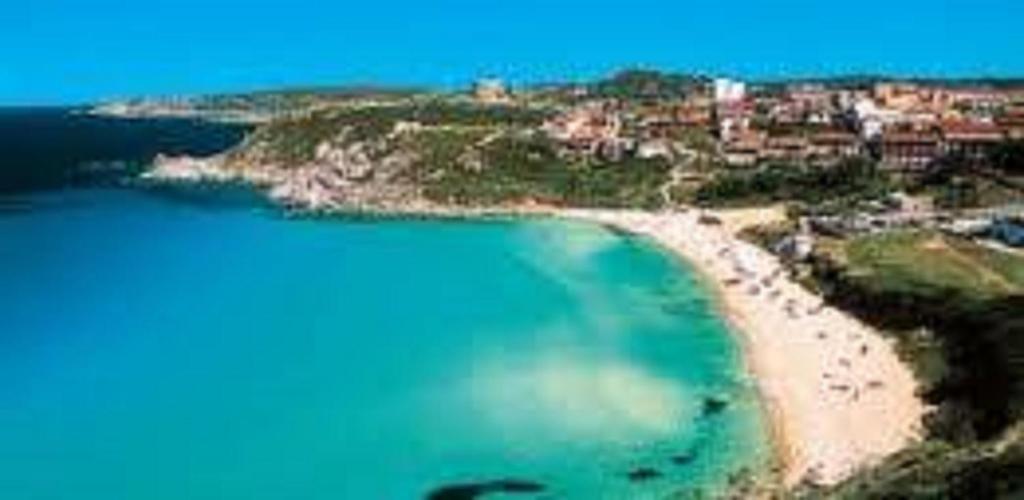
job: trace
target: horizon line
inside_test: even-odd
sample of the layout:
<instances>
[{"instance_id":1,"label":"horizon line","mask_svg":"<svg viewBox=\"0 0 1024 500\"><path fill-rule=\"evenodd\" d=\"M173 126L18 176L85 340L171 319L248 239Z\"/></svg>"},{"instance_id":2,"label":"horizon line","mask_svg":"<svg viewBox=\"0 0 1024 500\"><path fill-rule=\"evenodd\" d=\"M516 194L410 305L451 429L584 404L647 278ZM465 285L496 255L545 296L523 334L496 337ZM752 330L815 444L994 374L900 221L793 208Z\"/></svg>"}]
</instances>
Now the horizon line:
<instances>
[{"instance_id":1,"label":"horizon line","mask_svg":"<svg viewBox=\"0 0 1024 500\"><path fill-rule=\"evenodd\" d=\"M970 72L951 72L945 75L925 72L850 71L838 72L794 72L790 75L743 76L734 71L679 70L635 64L623 66L591 77L581 76L576 77L524 79L506 78L492 72L483 72L477 77L466 79L460 84L395 82L391 83L382 80L353 79L334 83L289 83L260 85L247 89L243 88L179 93L140 93L126 96L110 95L87 100L61 103L0 103L0 109L50 109L73 108L137 100L159 100L288 93L308 93L349 92L361 90L375 90L383 92L422 93L450 93L468 89L478 80L495 79L503 82L511 88L534 89L552 86L585 85L611 79L619 75L632 72L644 72L711 80L724 78L755 85L771 85L806 82L810 83L849 80L882 81L920 83L950 83L954 84L989 83L1018 84L1024 88L1024 73Z\"/></svg>"}]
</instances>

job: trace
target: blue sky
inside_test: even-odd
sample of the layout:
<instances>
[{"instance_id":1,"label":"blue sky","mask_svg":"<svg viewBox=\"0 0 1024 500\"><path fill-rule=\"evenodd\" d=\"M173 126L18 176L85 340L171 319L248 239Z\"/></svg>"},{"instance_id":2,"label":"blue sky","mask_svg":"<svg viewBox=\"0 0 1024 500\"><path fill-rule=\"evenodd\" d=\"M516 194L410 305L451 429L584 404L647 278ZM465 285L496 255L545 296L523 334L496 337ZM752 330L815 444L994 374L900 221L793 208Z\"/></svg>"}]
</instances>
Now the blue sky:
<instances>
[{"instance_id":1,"label":"blue sky","mask_svg":"<svg viewBox=\"0 0 1024 500\"><path fill-rule=\"evenodd\" d=\"M754 77L825 73L876 72L923 75L1024 75L1024 0L869 0L836 2L801 0L666 1L634 0L614 2L603 0L434 1L383 0L359 2L230 0L9 0L0 11L0 104L54 104L142 95L192 94L297 85L364 83L460 86L480 75L495 75L517 82L593 77L618 68L636 66Z\"/></svg>"}]
</instances>

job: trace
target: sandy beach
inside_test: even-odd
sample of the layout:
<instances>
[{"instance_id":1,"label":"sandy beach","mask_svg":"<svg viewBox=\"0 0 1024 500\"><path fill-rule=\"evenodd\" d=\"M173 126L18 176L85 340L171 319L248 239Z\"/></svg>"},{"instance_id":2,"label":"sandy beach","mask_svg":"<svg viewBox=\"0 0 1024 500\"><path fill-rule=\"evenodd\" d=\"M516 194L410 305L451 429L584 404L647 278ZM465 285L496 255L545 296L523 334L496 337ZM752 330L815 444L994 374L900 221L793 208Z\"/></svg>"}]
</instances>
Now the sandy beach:
<instances>
[{"instance_id":1,"label":"sandy beach","mask_svg":"<svg viewBox=\"0 0 1024 500\"><path fill-rule=\"evenodd\" d=\"M523 216L554 216L602 224L651 238L688 262L713 286L727 319L743 340L745 359L763 397L782 465L785 484L792 485L804 480L820 484L832 484L913 442L920 434L921 418L926 408L916 395L917 385L910 368L900 361L889 341L878 332L838 310L824 305L823 300L790 279L778 259L768 252L735 236L742 227L778 220L783 214L779 209L757 209L714 212L720 224L702 224L700 211L664 212L588 209L564 209L542 204L525 203L509 206L452 208L423 201L370 207L365 212L379 216L463 218ZM156 180L220 180L236 174L222 171L218 162L197 162L171 158L159 163L148 175ZM331 199L300 185L298 191L282 198L270 196L286 205L298 203L305 211L361 213L359 207L320 202ZM261 185L261 179L245 175L244 180Z\"/></svg>"},{"instance_id":2,"label":"sandy beach","mask_svg":"<svg viewBox=\"0 0 1024 500\"><path fill-rule=\"evenodd\" d=\"M701 224L696 209L681 213L572 209L557 211L560 216L599 223L651 238L690 262L715 287L731 325L741 333L746 359L765 401L787 486L806 480L821 484L832 484L913 442L920 434L920 420L926 408L915 394L917 386L912 373L898 358L890 342L869 327L838 310L823 305L822 299L789 279L775 256L734 236L739 227L773 218L772 211L760 210L715 213L722 223L715 225Z\"/></svg>"}]
</instances>

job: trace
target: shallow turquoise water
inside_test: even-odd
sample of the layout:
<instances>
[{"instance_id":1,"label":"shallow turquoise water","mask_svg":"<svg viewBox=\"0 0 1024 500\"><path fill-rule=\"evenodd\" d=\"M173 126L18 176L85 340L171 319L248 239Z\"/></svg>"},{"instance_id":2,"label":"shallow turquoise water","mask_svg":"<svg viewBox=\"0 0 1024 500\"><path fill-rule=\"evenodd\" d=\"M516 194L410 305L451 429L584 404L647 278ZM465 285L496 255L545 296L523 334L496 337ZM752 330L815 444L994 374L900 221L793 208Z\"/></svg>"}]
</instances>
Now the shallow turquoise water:
<instances>
[{"instance_id":1,"label":"shallow turquoise water","mask_svg":"<svg viewBox=\"0 0 1024 500\"><path fill-rule=\"evenodd\" d=\"M596 226L554 221L470 222L289 220L254 206L183 202L132 191L82 190L34 195L0 214L0 490L5 499L277 499L418 498L445 484L512 478L541 482L548 488L539 498L661 498L682 488L720 488L728 474L743 466L762 466L767 453L754 392L742 372L737 345L715 313L708 295L686 268L656 248ZM723 413L707 414L704 397L725 395L732 401ZM658 469L663 477L632 483L626 475L640 466ZM671 461L678 454L693 458L680 465Z\"/></svg>"}]
</instances>

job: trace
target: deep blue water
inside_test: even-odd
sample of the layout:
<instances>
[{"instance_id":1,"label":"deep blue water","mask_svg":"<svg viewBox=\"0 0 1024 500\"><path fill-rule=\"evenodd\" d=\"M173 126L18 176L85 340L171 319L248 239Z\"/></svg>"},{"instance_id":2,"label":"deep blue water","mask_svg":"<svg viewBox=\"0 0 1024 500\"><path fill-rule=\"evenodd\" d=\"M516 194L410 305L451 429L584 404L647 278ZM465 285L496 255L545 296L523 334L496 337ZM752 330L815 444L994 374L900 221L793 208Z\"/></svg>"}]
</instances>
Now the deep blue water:
<instances>
[{"instance_id":1,"label":"deep blue water","mask_svg":"<svg viewBox=\"0 0 1024 500\"><path fill-rule=\"evenodd\" d=\"M238 192L178 190L174 192L82 187L21 193L14 209L0 210L0 493L10 499L276 499L421 498L444 485L511 479L541 483L545 492L515 498L663 498L684 488L722 489L728 475L745 466L763 467L767 453L755 395L742 369L737 343L724 327L708 294L685 266L651 245L595 226L547 220L483 222L301 220L288 218ZM636 481L629 474L645 467L661 476ZM725 410L710 411L707 397L727 398Z\"/></svg>"},{"instance_id":2,"label":"deep blue water","mask_svg":"<svg viewBox=\"0 0 1024 500\"><path fill-rule=\"evenodd\" d=\"M176 155L185 154L203 155L219 152L238 142L246 131L246 126L207 123L195 120L175 119L126 120L87 115L75 108L0 108L0 195L60 188L73 185L89 185L112 182L145 166L159 153Z\"/></svg>"}]
</instances>

